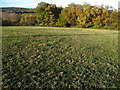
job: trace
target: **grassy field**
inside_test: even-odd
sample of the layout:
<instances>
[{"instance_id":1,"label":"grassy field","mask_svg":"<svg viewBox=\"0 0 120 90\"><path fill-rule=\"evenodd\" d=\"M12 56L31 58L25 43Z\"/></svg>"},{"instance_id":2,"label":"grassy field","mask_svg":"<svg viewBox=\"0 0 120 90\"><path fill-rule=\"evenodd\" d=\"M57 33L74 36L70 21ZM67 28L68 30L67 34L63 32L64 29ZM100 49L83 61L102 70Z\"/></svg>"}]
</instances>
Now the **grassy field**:
<instances>
[{"instance_id":1,"label":"grassy field","mask_svg":"<svg viewBox=\"0 0 120 90\"><path fill-rule=\"evenodd\" d=\"M3 27L2 49L3 57L2 55L3 69L3 88L26 88L30 87L37 88L63 88L67 87L68 88L118 88L119 86L119 78L118 80L119 75L118 71L119 69L118 54L118 31L95 30L85 29L66 28L40 27Z\"/></svg>"}]
</instances>

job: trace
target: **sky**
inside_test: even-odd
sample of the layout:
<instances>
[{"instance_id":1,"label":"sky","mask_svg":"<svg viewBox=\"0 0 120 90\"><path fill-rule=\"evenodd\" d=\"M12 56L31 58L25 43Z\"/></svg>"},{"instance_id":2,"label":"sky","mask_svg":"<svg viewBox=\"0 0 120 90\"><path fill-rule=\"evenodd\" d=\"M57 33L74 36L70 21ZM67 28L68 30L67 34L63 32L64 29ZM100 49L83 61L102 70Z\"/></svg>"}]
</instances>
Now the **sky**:
<instances>
[{"instance_id":1,"label":"sky","mask_svg":"<svg viewBox=\"0 0 120 90\"><path fill-rule=\"evenodd\" d=\"M84 4L82 3L86 2L92 5L102 5L102 4L107 6L111 6L115 8L116 10L118 7L118 3L120 0L0 0L0 7L19 7L32 8L36 8L38 4L38 3L42 2L46 2L50 4L56 4L57 6L61 6L65 7L69 5L68 4L72 3L79 4Z\"/></svg>"}]
</instances>

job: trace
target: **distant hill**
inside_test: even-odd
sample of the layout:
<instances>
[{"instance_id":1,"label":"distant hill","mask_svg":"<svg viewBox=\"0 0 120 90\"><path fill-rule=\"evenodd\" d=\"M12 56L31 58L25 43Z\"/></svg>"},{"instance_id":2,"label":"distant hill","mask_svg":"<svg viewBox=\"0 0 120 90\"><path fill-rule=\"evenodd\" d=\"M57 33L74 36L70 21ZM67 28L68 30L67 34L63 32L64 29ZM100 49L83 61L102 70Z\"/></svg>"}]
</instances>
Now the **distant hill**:
<instances>
[{"instance_id":1,"label":"distant hill","mask_svg":"<svg viewBox=\"0 0 120 90\"><path fill-rule=\"evenodd\" d=\"M31 8L27 8L15 7L4 7L0 8L1 10L2 8L2 12L6 12L17 13L36 13L34 8L30 9Z\"/></svg>"}]
</instances>

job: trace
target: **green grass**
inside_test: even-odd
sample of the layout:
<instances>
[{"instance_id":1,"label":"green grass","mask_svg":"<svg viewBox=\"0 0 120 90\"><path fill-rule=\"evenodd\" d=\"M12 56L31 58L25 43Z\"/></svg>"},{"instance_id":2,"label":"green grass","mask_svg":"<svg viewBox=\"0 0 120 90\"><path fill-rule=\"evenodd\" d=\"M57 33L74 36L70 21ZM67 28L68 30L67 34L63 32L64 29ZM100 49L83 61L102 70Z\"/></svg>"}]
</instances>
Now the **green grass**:
<instances>
[{"instance_id":1,"label":"green grass","mask_svg":"<svg viewBox=\"0 0 120 90\"><path fill-rule=\"evenodd\" d=\"M56 89L57 88L65 88L63 87L72 88L94 88L92 87L99 88L118 88L119 86L119 78L118 80L119 75L118 70L119 72L118 51L118 31L95 30L88 30L90 29L85 30L73 28L69 28L37 27L3 27L2 49L3 57L2 55L3 69L3 88L11 88L9 87L18 88L25 88L29 87L38 88L46 88L44 87Z\"/></svg>"}]
</instances>

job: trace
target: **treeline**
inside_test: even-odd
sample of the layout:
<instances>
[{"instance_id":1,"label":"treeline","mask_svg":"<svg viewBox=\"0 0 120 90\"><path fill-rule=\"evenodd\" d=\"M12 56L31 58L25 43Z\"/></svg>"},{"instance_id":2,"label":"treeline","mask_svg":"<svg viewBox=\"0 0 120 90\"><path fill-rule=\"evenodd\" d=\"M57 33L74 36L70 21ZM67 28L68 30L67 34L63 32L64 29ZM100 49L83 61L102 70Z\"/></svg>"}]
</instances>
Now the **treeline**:
<instances>
[{"instance_id":1,"label":"treeline","mask_svg":"<svg viewBox=\"0 0 120 90\"><path fill-rule=\"evenodd\" d=\"M9 13L3 12L2 23L2 25L15 25L32 26L46 26L63 27L73 27L90 28L98 28L113 29L117 29L118 27L118 12L119 11L110 9L110 7L104 7L103 5L99 6L92 6L89 4L82 4L84 5L76 4L70 4L66 7L65 8L61 7L57 7L55 4L51 4L43 2L37 4L39 5L36 8L36 13L32 14L23 14L25 15L19 14Z\"/></svg>"},{"instance_id":2,"label":"treeline","mask_svg":"<svg viewBox=\"0 0 120 90\"><path fill-rule=\"evenodd\" d=\"M14 7L4 7L0 8L0 10L2 10L4 12L17 13L35 13L35 9L26 8Z\"/></svg>"},{"instance_id":3,"label":"treeline","mask_svg":"<svg viewBox=\"0 0 120 90\"><path fill-rule=\"evenodd\" d=\"M2 12L2 18L1 16L2 22L2 26L32 26L37 25L36 16L36 14L30 14L32 13L28 14L19 14L6 12Z\"/></svg>"}]
</instances>

